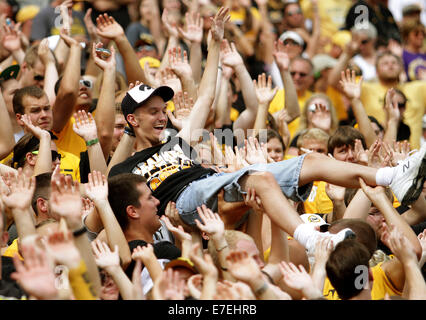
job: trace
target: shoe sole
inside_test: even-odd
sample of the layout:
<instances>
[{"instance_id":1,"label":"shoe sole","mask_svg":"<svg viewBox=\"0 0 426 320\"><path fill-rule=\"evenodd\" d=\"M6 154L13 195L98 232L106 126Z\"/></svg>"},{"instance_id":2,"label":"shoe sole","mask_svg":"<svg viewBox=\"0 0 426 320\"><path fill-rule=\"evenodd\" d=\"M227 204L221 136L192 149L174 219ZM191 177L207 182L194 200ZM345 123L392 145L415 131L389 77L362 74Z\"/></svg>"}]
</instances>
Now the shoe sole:
<instances>
[{"instance_id":1,"label":"shoe sole","mask_svg":"<svg viewBox=\"0 0 426 320\"><path fill-rule=\"evenodd\" d=\"M426 173L426 156L424 156L418 172L416 177L413 181L413 183L406 193L401 203L402 206L407 206L416 201L420 195L423 189L423 185L425 181Z\"/></svg>"}]
</instances>

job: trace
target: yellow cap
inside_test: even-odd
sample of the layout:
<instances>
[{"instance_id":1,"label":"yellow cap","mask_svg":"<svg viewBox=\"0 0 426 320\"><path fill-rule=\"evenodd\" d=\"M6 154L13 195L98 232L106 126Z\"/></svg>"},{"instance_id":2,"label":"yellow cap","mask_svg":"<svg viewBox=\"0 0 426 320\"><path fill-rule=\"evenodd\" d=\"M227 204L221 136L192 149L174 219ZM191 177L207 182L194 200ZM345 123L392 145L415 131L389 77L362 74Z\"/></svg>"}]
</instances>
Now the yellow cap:
<instances>
[{"instance_id":1,"label":"yellow cap","mask_svg":"<svg viewBox=\"0 0 426 320\"><path fill-rule=\"evenodd\" d=\"M37 6L33 5L29 5L24 7L19 10L16 16L16 21L19 22L24 22L32 19L37 15L40 10L41 9Z\"/></svg>"},{"instance_id":2,"label":"yellow cap","mask_svg":"<svg viewBox=\"0 0 426 320\"><path fill-rule=\"evenodd\" d=\"M148 62L150 68L159 68L161 63L160 60L154 58L149 56L147 56L142 58L138 61L143 70L144 68L146 63Z\"/></svg>"},{"instance_id":3,"label":"yellow cap","mask_svg":"<svg viewBox=\"0 0 426 320\"><path fill-rule=\"evenodd\" d=\"M346 44L350 42L352 38L351 32L344 30L340 31L339 31L332 36L332 43L337 45L341 47L343 49L346 45Z\"/></svg>"}]
</instances>

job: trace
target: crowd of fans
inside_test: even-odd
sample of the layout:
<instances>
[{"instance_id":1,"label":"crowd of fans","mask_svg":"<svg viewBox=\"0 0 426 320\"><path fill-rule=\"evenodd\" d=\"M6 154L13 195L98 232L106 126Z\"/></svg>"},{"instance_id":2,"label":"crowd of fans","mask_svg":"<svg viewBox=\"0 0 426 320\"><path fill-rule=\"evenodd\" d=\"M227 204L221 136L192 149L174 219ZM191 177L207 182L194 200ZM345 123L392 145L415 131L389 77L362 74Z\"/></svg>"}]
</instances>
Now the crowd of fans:
<instances>
[{"instance_id":1,"label":"crowd of fans","mask_svg":"<svg viewBox=\"0 0 426 320\"><path fill-rule=\"evenodd\" d=\"M0 299L28 300L341 300L426 299L426 14L423 1L407 0L299 0L0 0Z\"/></svg>"}]
</instances>

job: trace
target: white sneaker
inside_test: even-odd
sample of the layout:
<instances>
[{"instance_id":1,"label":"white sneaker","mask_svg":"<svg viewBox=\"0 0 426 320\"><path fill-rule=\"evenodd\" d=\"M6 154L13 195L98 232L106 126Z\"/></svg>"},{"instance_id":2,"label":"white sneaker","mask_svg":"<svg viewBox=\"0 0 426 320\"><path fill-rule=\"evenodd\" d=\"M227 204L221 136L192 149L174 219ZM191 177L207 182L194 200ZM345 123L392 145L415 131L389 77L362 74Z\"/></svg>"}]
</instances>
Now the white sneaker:
<instances>
[{"instance_id":1,"label":"white sneaker","mask_svg":"<svg viewBox=\"0 0 426 320\"><path fill-rule=\"evenodd\" d=\"M308 257L312 257L314 256L315 248L316 245L318 240L325 237L330 238L333 242L333 250L337 245L337 244L347 239L354 239L356 236L354 232L349 228L345 228L338 232L339 233L334 234L327 232L319 232L315 233L315 235L311 237L306 245L306 248Z\"/></svg>"},{"instance_id":2,"label":"white sneaker","mask_svg":"<svg viewBox=\"0 0 426 320\"><path fill-rule=\"evenodd\" d=\"M423 145L421 149L400 163L394 168L396 171L390 185L392 191L402 206L406 206L417 200L422 191L426 173L426 145Z\"/></svg>"}]
</instances>

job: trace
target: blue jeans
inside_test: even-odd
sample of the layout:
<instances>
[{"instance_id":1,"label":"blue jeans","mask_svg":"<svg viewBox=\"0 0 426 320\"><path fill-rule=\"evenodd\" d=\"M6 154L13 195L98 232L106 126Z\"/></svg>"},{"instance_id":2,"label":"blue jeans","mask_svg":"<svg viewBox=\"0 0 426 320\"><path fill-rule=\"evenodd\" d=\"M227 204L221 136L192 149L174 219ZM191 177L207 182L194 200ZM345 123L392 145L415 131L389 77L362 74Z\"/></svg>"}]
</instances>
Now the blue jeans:
<instances>
[{"instance_id":1,"label":"blue jeans","mask_svg":"<svg viewBox=\"0 0 426 320\"><path fill-rule=\"evenodd\" d=\"M231 173L217 173L192 182L185 188L179 196L176 202L176 206L183 221L188 224L193 225L198 217L197 207L204 204L213 211L217 213L217 194L223 187L224 191L224 200L228 202L237 202L244 201L242 194L246 193L239 184L239 179L247 174L253 174L257 172L269 172L274 176L284 195L288 198L295 201L305 201L309 195L312 187L312 183L306 185L301 187L298 186L300 173L303 163L305 155L301 156L279 162L264 164L255 164Z\"/></svg>"}]
</instances>

